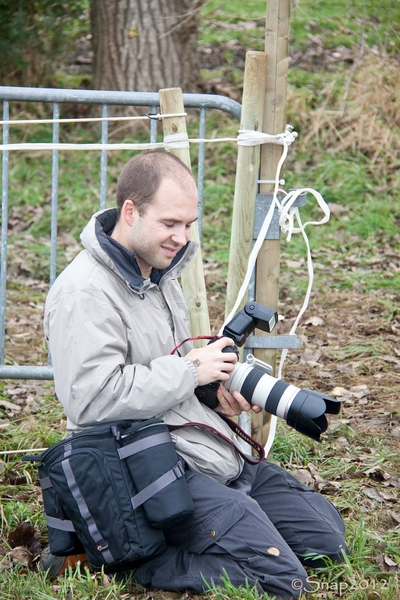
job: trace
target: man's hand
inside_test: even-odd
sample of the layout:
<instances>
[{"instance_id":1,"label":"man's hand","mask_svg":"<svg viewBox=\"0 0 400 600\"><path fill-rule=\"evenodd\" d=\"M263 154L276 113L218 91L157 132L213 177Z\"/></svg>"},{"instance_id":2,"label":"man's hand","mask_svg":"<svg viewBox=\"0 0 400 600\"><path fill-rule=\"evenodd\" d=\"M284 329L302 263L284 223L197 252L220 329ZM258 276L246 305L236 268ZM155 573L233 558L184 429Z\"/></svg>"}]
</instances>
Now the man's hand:
<instances>
[{"instance_id":1,"label":"man's hand","mask_svg":"<svg viewBox=\"0 0 400 600\"><path fill-rule=\"evenodd\" d=\"M196 368L198 375L198 385L204 385L216 381L222 382L227 381L237 362L238 358L235 352L221 352L227 346L234 346L234 341L230 338L224 337L202 348L191 350L185 357L193 362ZM240 415L243 411L247 411L253 410L256 414L262 411L261 407L254 405L250 405L244 397L237 391L231 393L221 384L217 391L217 397L219 404L215 411L228 416Z\"/></svg>"},{"instance_id":2,"label":"man's hand","mask_svg":"<svg viewBox=\"0 0 400 600\"><path fill-rule=\"evenodd\" d=\"M251 410L255 413L259 413L263 410L260 406L254 405L250 405L247 401L238 391L230 392L221 384L217 391L217 398L220 404L215 409L216 412L229 416L233 416L240 415L243 411L247 412Z\"/></svg>"},{"instance_id":3,"label":"man's hand","mask_svg":"<svg viewBox=\"0 0 400 600\"><path fill-rule=\"evenodd\" d=\"M236 353L232 352L221 352L227 346L233 346L235 342L230 338L224 337L202 348L191 350L185 357L193 362L198 374L198 386L205 385L214 381L227 381L238 359Z\"/></svg>"}]
</instances>

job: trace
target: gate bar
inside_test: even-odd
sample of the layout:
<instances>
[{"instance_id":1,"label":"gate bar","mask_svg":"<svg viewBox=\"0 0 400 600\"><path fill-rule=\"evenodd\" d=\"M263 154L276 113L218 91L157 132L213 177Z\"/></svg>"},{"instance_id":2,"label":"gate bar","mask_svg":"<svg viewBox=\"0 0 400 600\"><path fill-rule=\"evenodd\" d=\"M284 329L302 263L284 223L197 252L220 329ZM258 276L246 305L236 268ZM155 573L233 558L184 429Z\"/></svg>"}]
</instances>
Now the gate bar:
<instances>
[{"instance_id":1,"label":"gate bar","mask_svg":"<svg viewBox=\"0 0 400 600\"><path fill-rule=\"evenodd\" d=\"M112 91L98 90L84 90L16 87L0 86L0 99L11 101L15 100L22 101L47 102L70 103L93 103L113 105L131 105L148 107L153 106L159 106L159 92ZM208 94L182 93L185 108L194 108L219 109L229 114L240 121L241 105L230 98L218 95Z\"/></svg>"}]
</instances>

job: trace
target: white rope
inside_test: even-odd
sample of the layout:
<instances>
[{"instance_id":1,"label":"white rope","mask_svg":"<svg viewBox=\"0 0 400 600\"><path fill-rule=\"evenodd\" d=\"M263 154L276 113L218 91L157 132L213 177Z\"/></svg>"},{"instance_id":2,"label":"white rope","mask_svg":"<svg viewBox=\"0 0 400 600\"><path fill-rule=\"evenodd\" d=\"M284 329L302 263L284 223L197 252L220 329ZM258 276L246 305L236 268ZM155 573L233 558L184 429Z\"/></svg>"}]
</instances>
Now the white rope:
<instances>
[{"instance_id":1,"label":"white rope","mask_svg":"<svg viewBox=\"0 0 400 600\"><path fill-rule=\"evenodd\" d=\"M116 143L112 144L104 143L41 143L22 143L6 144L0 145L0 151L45 150L64 150L68 151L75 150L137 150L163 148L167 149L167 145L163 142L125 143ZM168 144L168 148L189 148L189 143L211 143L231 141L236 142L238 138L231 138L197 139L186 138L186 143L180 140L175 143L171 139ZM180 134L171 134L171 138L174 135Z\"/></svg>"},{"instance_id":2,"label":"white rope","mask_svg":"<svg viewBox=\"0 0 400 600\"><path fill-rule=\"evenodd\" d=\"M227 322L231 320L236 313L244 297L247 292L251 277L259 251L263 243L266 234L269 228L274 212L276 206L280 206L277 196L279 189L280 172L287 155L288 149L288 144L284 144L282 154L279 160L277 168L272 202L262 225L260 231L256 240L249 258L247 271L244 280L240 289L235 303L231 311L220 330L219 335L221 335L223 329Z\"/></svg>"},{"instance_id":3,"label":"white rope","mask_svg":"<svg viewBox=\"0 0 400 600\"><path fill-rule=\"evenodd\" d=\"M306 244L307 254L308 285L302 306L290 330L289 335L295 335L300 319L308 307L314 279L314 271L310 246L308 237L304 229L309 225L321 225L327 222L330 216L330 211L328 206L323 199L320 193L310 188L303 188L305 189L289 192L283 202L286 205L282 211L279 222L284 232L287 233L287 240L290 241L292 233L301 233ZM300 213L297 207L293 209L292 204L302 192L309 192L316 198L319 205L324 213L324 217L319 221L312 221L308 222L303 225L301 221ZM268 438L265 447L266 456L270 452L276 435L277 417L273 414L271 418ZM288 350L286 347L282 352L278 371L277 375L278 379L282 378L283 367L287 357ZM292 225L295 217L299 225L298 229Z\"/></svg>"},{"instance_id":4,"label":"white rope","mask_svg":"<svg viewBox=\"0 0 400 600\"><path fill-rule=\"evenodd\" d=\"M135 143L116 143L112 144L96 143L81 144L55 143L32 143L10 144L5 144L0 147L3 150L77 150L127 150L154 149L158 148L175 149L189 148L189 140L187 134L183 132L165 135L163 142Z\"/></svg>"},{"instance_id":5,"label":"white rope","mask_svg":"<svg viewBox=\"0 0 400 600\"><path fill-rule=\"evenodd\" d=\"M192 143L209 143L228 142L237 142L238 138L239 137L224 137L222 138L189 138L189 142Z\"/></svg>"},{"instance_id":6,"label":"white rope","mask_svg":"<svg viewBox=\"0 0 400 600\"><path fill-rule=\"evenodd\" d=\"M165 139L170 138L168 142L130 143L56 143L17 143L0 145L0 151L45 150L65 150L67 151L76 150L137 150L163 148L189 148L189 143L201 143L236 142L238 138L212 138L214 139L189 138L181 139L174 142L172 137L182 135L178 133L165 136Z\"/></svg>"},{"instance_id":7,"label":"white rope","mask_svg":"<svg viewBox=\"0 0 400 600\"><path fill-rule=\"evenodd\" d=\"M51 124L56 123L60 124L67 123L71 124L74 123L101 122L105 121L109 122L118 121L149 120L149 119L160 120L164 118L177 117L186 117L188 113L182 112L184 113L172 113L164 114L160 113L154 114L138 115L114 117L97 117L77 118L73 119L69 118L59 119L27 119L5 120L0 121L0 125L9 125L14 126L32 124Z\"/></svg>"},{"instance_id":8,"label":"white rope","mask_svg":"<svg viewBox=\"0 0 400 600\"><path fill-rule=\"evenodd\" d=\"M292 126L287 124L285 132L275 135L267 134L250 130L240 130L237 137L209 138L188 138L186 133L178 133L166 135L163 142L135 143L115 143L113 144L105 143L18 143L6 144L0 145L0 151L45 150L63 150L67 151L78 150L141 150L146 149L151 150L159 148L170 149L175 149L190 148L189 143L208 143L235 142L239 145L248 146L253 146L268 143L272 143L287 146L291 144L297 136L297 133L292 130ZM183 114L167 114L163 115L155 115L156 118L161 117L183 116ZM11 121L2 121L1 123L11 123ZM59 120L63 121L73 122L73 120ZM136 117L126 117L126 119L132 119ZM56 122L58 121L48 120L46 122ZM40 120L41 124L46 120ZM108 120L99 118L98 120ZM122 117L117 120L125 119ZM26 121L30 123L35 121ZM17 122L22 123L22 120Z\"/></svg>"},{"instance_id":9,"label":"white rope","mask_svg":"<svg viewBox=\"0 0 400 600\"><path fill-rule=\"evenodd\" d=\"M275 179L271 180L257 180L257 183L260 184L275 184ZM285 185L285 181L284 179L280 179L279 181L279 185Z\"/></svg>"},{"instance_id":10,"label":"white rope","mask_svg":"<svg viewBox=\"0 0 400 600\"><path fill-rule=\"evenodd\" d=\"M189 149L190 147L189 140L186 132L177 133L164 136L164 144L165 150L174 149Z\"/></svg>"},{"instance_id":11,"label":"white rope","mask_svg":"<svg viewBox=\"0 0 400 600\"><path fill-rule=\"evenodd\" d=\"M300 230L303 236L307 249L307 266L309 279L307 289L302 306L290 330L289 335L294 335L296 331L298 324L308 305L312 289L312 286L314 278L314 272L309 241L304 229L304 228L308 223L300 227ZM277 419L276 415L271 415L268 438L265 447L266 456L270 452L276 435ZM286 347L282 352L278 371L277 375L278 379L282 378L283 367L287 357L288 350ZM296 209L299 220L300 220L298 209ZM322 224L322 220L321 222L317 224Z\"/></svg>"},{"instance_id":12,"label":"white rope","mask_svg":"<svg viewBox=\"0 0 400 600\"><path fill-rule=\"evenodd\" d=\"M22 449L14 450L10 450L6 451L4 450L0 450L0 454L3 455L8 455L22 453L24 454L32 452L42 452L48 449L46 448L29 448L31 449L27 449L23 450Z\"/></svg>"},{"instance_id":13,"label":"white rope","mask_svg":"<svg viewBox=\"0 0 400 600\"><path fill-rule=\"evenodd\" d=\"M276 208L279 213L279 224L283 233L287 235L287 241L291 240L292 233L301 233L304 239L307 251L308 285L302 306L290 331L290 335L294 335L299 322L309 303L314 277L314 273L310 245L305 229L309 225L321 225L327 222L330 216L330 210L320 193L310 187L286 192L278 187L281 183L280 175L283 164L286 159L289 145L297 137L297 133L292 131L291 126L287 126L284 134L278 134L279 141L268 140L273 143L283 144L282 154L278 163L276 171L272 201L254 245L248 261L247 271L237 297L235 304L220 330L218 335L222 335L223 329L236 313L248 289L252 273L254 269L257 257L269 228ZM307 192L314 196L324 216L318 221L310 221L302 224L299 209L293 205L299 196ZM273 444L276 432L277 416L271 415L269 434L265 449L267 456ZM283 366L289 349L283 349L278 372L278 379L282 377ZM284 197L278 201L278 194ZM298 227L294 227L296 219ZM258 183L265 183L261 179ZM256 136L261 140L262 136Z\"/></svg>"},{"instance_id":14,"label":"white rope","mask_svg":"<svg viewBox=\"0 0 400 600\"><path fill-rule=\"evenodd\" d=\"M29 150L63 150L67 151L80 150L136 150L164 148L164 142L155 143L150 142L148 143L117 143L113 144L93 143L84 143L80 144L66 143L20 143L0 145L0 151Z\"/></svg>"},{"instance_id":15,"label":"white rope","mask_svg":"<svg viewBox=\"0 0 400 600\"><path fill-rule=\"evenodd\" d=\"M296 138L298 134L294 131L292 125L286 125L285 131L275 135L265 133L252 130L239 130L238 145L249 146L253 146L268 143L272 143L282 145L290 145Z\"/></svg>"}]
</instances>

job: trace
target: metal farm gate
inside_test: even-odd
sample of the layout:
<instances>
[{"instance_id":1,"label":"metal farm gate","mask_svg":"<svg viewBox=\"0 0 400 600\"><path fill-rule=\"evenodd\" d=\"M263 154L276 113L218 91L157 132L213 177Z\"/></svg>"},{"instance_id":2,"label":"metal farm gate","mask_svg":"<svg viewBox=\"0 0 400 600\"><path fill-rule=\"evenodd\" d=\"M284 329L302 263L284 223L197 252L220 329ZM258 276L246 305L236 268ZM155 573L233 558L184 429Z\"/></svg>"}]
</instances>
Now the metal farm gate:
<instances>
[{"instance_id":1,"label":"metal farm gate","mask_svg":"<svg viewBox=\"0 0 400 600\"><path fill-rule=\"evenodd\" d=\"M159 93L98 91L13 87L0 87L0 98L3 103L2 132L2 200L1 225L0 299L0 379L54 379L50 362L45 366L5 364L6 310L7 280L7 258L9 215L9 180L11 176L9 162L9 153L18 151L17 145L14 150L10 144L10 129L13 125L10 118L10 103L15 102L20 106L24 103L51 103L53 118L46 121L52 123L52 142L55 147L59 142L59 123L65 121L60 116L60 104L73 104L96 105L101 108L101 143L98 148L100 165L100 195L99 209L106 208L107 184L107 166L109 138L109 106L144 107L148 109L150 143L155 144L157 136L157 119L151 117L157 113L159 105ZM242 105L226 97L208 94L182 94L184 108L198 109L198 136L200 140L205 138L207 110L221 110L240 122ZM54 147L51 151L51 218L49 283L53 283L56 276L58 201L59 149ZM198 162L197 166L199 198L199 226L201 229L201 212L204 182L204 143L198 142Z\"/></svg>"}]
</instances>

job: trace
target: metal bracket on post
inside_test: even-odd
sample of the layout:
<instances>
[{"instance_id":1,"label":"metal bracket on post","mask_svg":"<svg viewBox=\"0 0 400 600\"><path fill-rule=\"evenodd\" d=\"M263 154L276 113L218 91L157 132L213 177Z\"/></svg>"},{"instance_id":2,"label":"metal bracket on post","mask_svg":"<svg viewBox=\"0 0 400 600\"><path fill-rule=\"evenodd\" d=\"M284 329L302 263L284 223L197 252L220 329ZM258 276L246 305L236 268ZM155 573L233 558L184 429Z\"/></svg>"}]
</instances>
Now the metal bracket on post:
<instances>
[{"instance_id":1,"label":"metal bracket on post","mask_svg":"<svg viewBox=\"0 0 400 600\"><path fill-rule=\"evenodd\" d=\"M297 349L301 347L301 343L299 337L295 335L288 335L280 334L282 335L268 336L260 336L252 335L247 338L246 343L244 347L246 350L263 349Z\"/></svg>"},{"instance_id":2,"label":"metal bracket on post","mask_svg":"<svg viewBox=\"0 0 400 600\"><path fill-rule=\"evenodd\" d=\"M253 239L256 240L264 222L265 216L269 211L273 198L273 194L257 194L256 199L254 221ZM272 219L268 230L265 236L265 240L279 239L280 237L279 215L278 208L275 207ZM292 206L296 207L305 206L307 193L303 192L294 202ZM285 196L282 194L278 194L278 199L279 201Z\"/></svg>"},{"instance_id":3,"label":"metal bracket on post","mask_svg":"<svg viewBox=\"0 0 400 600\"><path fill-rule=\"evenodd\" d=\"M294 335L283 335L277 335L259 336L255 335L249 336L244 347L246 351L251 351L255 349L297 349L301 347L301 342L298 336ZM256 199L254 221L253 238L254 242L258 236L264 221L265 217L269 210L273 199L273 194L257 194ZM272 219L269 227L265 236L266 240L280 239L279 212L277 206L275 208ZM307 193L303 192L293 203L294 207L305 206ZM278 194L278 199L283 198L283 194Z\"/></svg>"}]
</instances>

